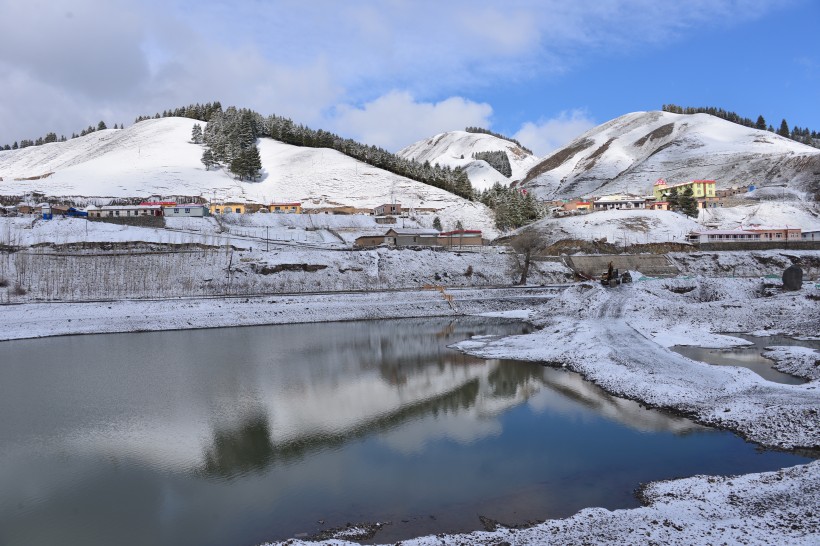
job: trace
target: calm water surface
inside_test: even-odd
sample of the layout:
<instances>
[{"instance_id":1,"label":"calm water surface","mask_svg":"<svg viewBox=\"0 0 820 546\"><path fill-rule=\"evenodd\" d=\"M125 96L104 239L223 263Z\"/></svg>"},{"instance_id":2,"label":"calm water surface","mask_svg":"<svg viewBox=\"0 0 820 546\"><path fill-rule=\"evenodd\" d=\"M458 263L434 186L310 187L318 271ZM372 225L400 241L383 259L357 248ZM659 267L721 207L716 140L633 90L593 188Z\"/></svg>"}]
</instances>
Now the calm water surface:
<instances>
[{"instance_id":1,"label":"calm water surface","mask_svg":"<svg viewBox=\"0 0 820 546\"><path fill-rule=\"evenodd\" d=\"M773 367L774 361L763 356L764 348L772 346L796 346L812 348L820 350L820 341L812 340L801 340L779 335L773 336L757 337L745 335L731 334L733 336L749 341L751 345L731 348L715 349L692 346L677 346L671 347L672 350L691 359L716 365L744 367L753 371L768 381L785 384L802 384L807 382L805 379L781 372Z\"/></svg>"},{"instance_id":2,"label":"calm water surface","mask_svg":"<svg viewBox=\"0 0 820 546\"><path fill-rule=\"evenodd\" d=\"M740 473L768 470L809 461L796 455L763 451L731 434L702 428L687 420L640 408L637 404L605 394L575 374L530 363L474 359L445 347L473 335L522 333L523 325L480 319L424 319L65 337L0 343L0 545L249 545L357 522L391 521L373 540L387 542L427 533L476 530L479 514L510 524L569 515L586 506L636 507L633 491L641 482L704 473Z\"/></svg>"}]
</instances>

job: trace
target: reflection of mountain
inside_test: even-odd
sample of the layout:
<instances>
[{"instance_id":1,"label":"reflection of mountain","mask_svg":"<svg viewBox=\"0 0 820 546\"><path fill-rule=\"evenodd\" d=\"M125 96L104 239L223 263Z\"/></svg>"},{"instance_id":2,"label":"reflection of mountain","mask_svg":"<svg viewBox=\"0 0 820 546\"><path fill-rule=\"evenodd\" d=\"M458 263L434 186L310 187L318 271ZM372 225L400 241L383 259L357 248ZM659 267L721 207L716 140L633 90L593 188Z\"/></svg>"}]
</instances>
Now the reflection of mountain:
<instances>
[{"instance_id":1,"label":"reflection of mountain","mask_svg":"<svg viewBox=\"0 0 820 546\"><path fill-rule=\"evenodd\" d=\"M226 477L243 474L251 471L263 469L268 461L272 459L275 453L266 416L262 415L255 415L240 424L238 428L231 430L218 430L214 432L213 443L205 452L203 465L205 474Z\"/></svg>"},{"instance_id":2,"label":"reflection of mountain","mask_svg":"<svg viewBox=\"0 0 820 546\"><path fill-rule=\"evenodd\" d=\"M642 431L668 431L678 434L683 434L705 428L689 420L659 411L646 409L636 402L608 394L599 387L583 379L581 375L561 369L549 368L545 367L541 378L546 386L553 392L563 396L541 396L530 402L533 407L543 411L548 410L562 412L575 411L575 404L579 404L591 410L597 415L620 422L634 429ZM573 403L568 405L567 400Z\"/></svg>"}]
</instances>

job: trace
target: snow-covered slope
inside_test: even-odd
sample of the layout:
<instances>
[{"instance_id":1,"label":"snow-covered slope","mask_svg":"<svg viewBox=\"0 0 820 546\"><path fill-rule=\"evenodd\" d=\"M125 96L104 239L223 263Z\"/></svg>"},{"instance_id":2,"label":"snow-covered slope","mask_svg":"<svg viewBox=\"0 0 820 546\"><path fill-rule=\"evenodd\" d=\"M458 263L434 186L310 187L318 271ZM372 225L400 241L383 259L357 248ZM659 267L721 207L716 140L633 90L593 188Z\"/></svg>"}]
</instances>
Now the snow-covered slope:
<instances>
[{"instance_id":1,"label":"snow-covered slope","mask_svg":"<svg viewBox=\"0 0 820 546\"><path fill-rule=\"evenodd\" d=\"M533 229L542 235L549 244L565 239L582 240L586 241L603 240L610 243L622 245L673 242L684 242L687 234L692 231L703 228L695 220L679 213L669 211L638 209L634 210L612 210L602 211L591 214L558 218L545 218L530 225L527 229Z\"/></svg>"},{"instance_id":2,"label":"snow-covered slope","mask_svg":"<svg viewBox=\"0 0 820 546\"><path fill-rule=\"evenodd\" d=\"M642 194L650 193L654 182L661 177L673 183L697 179L716 179L718 189L738 185L754 184L759 187L786 184L796 192L818 196L820 192L820 150L781 137L769 132L744 127L707 114L684 115L654 111L627 114L588 131L563 148L550 155L529 171L523 183L541 198L601 195L623 192Z\"/></svg>"},{"instance_id":3,"label":"snow-covered slope","mask_svg":"<svg viewBox=\"0 0 820 546\"><path fill-rule=\"evenodd\" d=\"M137 197L185 195L219 199L240 197L259 202L282 201L302 201L306 207L345 205L360 208L370 208L393 201L408 207L436 208L445 226L454 226L459 219L465 227L483 230L490 238L496 235L492 214L485 206L465 200L445 191L370 166L333 150L298 147L263 138L258 143L263 165L263 177L257 182L238 181L226 171L219 169L206 171L200 160L204 147L189 142L194 120L179 118L164 118L140 122L126 129L98 131L70 141L0 152L0 194L20 195L35 191L51 196Z\"/></svg>"},{"instance_id":4,"label":"snow-covered slope","mask_svg":"<svg viewBox=\"0 0 820 546\"><path fill-rule=\"evenodd\" d=\"M506 185L511 181L520 180L534 166L538 163L539 159L512 142L487 134L462 131L450 131L414 143L400 150L397 155L406 159L452 167L461 167L466 171L474 188L481 190L491 187L496 182ZM510 162L512 173L511 178L507 178L492 167L485 161L472 159L473 152L504 151Z\"/></svg>"}]
</instances>

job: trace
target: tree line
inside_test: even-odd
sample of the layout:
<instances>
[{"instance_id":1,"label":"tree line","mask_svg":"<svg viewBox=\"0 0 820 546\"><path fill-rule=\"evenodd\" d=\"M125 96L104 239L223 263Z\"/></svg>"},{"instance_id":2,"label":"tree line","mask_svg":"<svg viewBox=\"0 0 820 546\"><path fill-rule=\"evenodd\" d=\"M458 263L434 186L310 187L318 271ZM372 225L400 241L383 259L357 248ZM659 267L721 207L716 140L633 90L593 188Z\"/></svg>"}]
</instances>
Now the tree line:
<instances>
[{"instance_id":1,"label":"tree line","mask_svg":"<svg viewBox=\"0 0 820 546\"><path fill-rule=\"evenodd\" d=\"M207 168L217 165L225 165L239 178L255 179L260 171L254 171L256 151L255 142L257 138L266 137L297 146L332 149L369 165L448 191L464 198L474 200L476 196L466 173L459 168L444 167L405 159L376 146L363 144L328 131L313 129L285 117L274 115L265 116L248 109L238 109L232 106L224 110L218 109L213 112L203 133L202 140L206 147L202 160ZM246 164L247 160L253 163L249 169ZM233 167L234 163L239 157L239 163ZM192 142L197 136L192 134Z\"/></svg>"},{"instance_id":2,"label":"tree line","mask_svg":"<svg viewBox=\"0 0 820 546\"><path fill-rule=\"evenodd\" d=\"M515 144L525 151L532 155L533 155L533 151L524 146L517 140L499 133L497 133L487 129L479 127L466 127L464 131L471 133L483 134L487 134L501 139L506 140Z\"/></svg>"},{"instance_id":3,"label":"tree line","mask_svg":"<svg viewBox=\"0 0 820 546\"><path fill-rule=\"evenodd\" d=\"M484 152L476 152L472 154L472 158L485 161L492 167L504 176L508 178L512 177L512 171L508 156L504 151L486 151Z\"/></svg>"},{"instance_id":4,"label":"tree line","mask_svg":"<svg viewBox=\"0 0 820 546\"><path fill-rule=\"evenodd\" d=\"M479 194L478 200L494 211L496 219L496 227L501 230L515 229L524 226L544 217L546 211L545 207L526 190L502 185L497 182L492 186Z\"/></svg>"},{"instance_id":5,"label":"tree line","mask_svg":"<svg viewBox=\"0 0 820 546\"><path fill-rule=\"evenodd\" d=\"M794 126L790 130L787 120L783 118L777 131L771 124L767 124L765 118L761 115L754 121L747 117L743 117L734 112L714 107L683 107L673 104L664 104L661 109L666 112L681 114L690 114L705 113L747 127L768 131L812 147L820 148L820 132Z\"/></svg>"},{"instance_id":6,"label":"tree line","mask_svg":"<svg viewBox=\"0 0 820 546\"><path fill-rule=\"evenodd\" d=\"M58 138L55 132L49 132L44 137L40 137L34 140L24 139L15 142L11 145L7 144L0 146L0 150L15 150L55 142L65 142L69 139L62 135ZM92 133L98 130L108 129L104 121L100 121L96 127L89 125L88 128L81 130L80 133L72 133L70 138L72 139ZM119 126L116 123L113 128L118 129L124 128L124 124Z\"/></svg>"}]
</instances>

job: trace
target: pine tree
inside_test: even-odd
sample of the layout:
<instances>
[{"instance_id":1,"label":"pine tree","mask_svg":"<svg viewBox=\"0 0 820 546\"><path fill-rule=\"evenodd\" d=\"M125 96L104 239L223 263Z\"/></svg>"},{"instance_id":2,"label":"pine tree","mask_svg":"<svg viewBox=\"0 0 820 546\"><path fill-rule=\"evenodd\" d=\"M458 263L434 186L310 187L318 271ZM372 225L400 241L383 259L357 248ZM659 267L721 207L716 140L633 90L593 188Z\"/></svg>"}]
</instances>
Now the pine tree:
<instances>
[{"instance_id":1,"label":"pine tree","mask_svg":"<svg viewBox=\"0 0 820 546\"><path fill-rule=\"evenodd\" d=\"M97 130L103 130L107 129L107 127L103 120L98 123Z\"/></svg>"},{"instance_id":2,"label":"pine tree","mask_svg":"<svg viewBox=\"0 0 820 546\"><path fill-rule=\"evenodd\" d=\"M433 228L439 231L443 230L440 218L436 216L433 221Z\"/></svg>"},{"instance_id":3,"label":"pine tree","mask_svg":"<svg viewBox=\"0 0 820 546\"><path fill-rule=\"evenodd\" d=\"M669 209L675 211L679 210L680 206L680 199L677 188L673 187L666 195L666 199L669 204Z\"/></svg>"},{"instance_id":4,"label":"pine tree","mask_svg":"<svg viewBox=\"0 0 820 546\"><path fill-rule=\"evenodd\" d=\"M19 145L18 147L18 143L19 142L15 141L12 146L13 151L14 150L18 149Z\"/></svg>"},{"instance_id":5,"label":"pine tree","mask_svg":"<svg viewBox=\"0 0 820 546\"><path fill-rule=\"evenodd\" d=\"M243 151L241 155L244 165L244 171L247 177L253 180L260 176L260 172L262 168L261 158L258 149L254 144L252 146Z\"/></svg>"},{"instance_id":6,"label":"pine tree","mask_svg":"<svg viewBox=\"0 0 820 546\"><path fill-rule=\"evenodd\" d=\"M755 128L759 129L760 130L766 130L767 126L766 122L763 116L761 114L757 119L755 126Z\"/></svg>"},{"instance_id":7,"label":"pine tree","mask_svg":"<svg viewBox=\"0 0 820 546\"><path fill-rule=\"evenodd\" d=\"M203 134L201 126L198 123L193 125L191 139L192 142L196 144L201 144L203 140Z\"/></svg>"},{"instance_id":8,"label":"pine tree","mask_svg":"<svg viewBox=\"0 0 820 546\"><path fill-rule=\"evenodd\" d=\"M783 119L777 134L784 137L788 138L790 137L790 133L788 125L786 120L784 119Z\"/></svg>"},{"instance_id":9,"label":"pine tree","mask_svg":"<svg viewBox=\"0 0 820 546\"><path fill-rule=\"evenodd\" d=\"M244 178L245 168L243 159L241 156L237 156L230 162L229 169L235 176L241 180Z\"/></svg>"},{"instance_id":10,"label":"pine tree","mask_svg":"<svg viewBox=\"0 0 820 546\"><path fill-rule=\"evenodd\" d=\"M210 149L206 149L203 153L201 159L202 163L206 166L206 171L210 169L211 166L215 164L214 156Z\"/></svg>"},{"instance_id":11,"label":"pine tree","mask_svg":"<svg viewBox=\"0 0 820 546\"><path fill-rule=\"evenodd\" d=\"M697 217L698 213L698 204L693 195L693 191L691 186L687 186L679 199L679 203L680 211L686 215L692 217Z\"/></svg>"}]
</instances>

